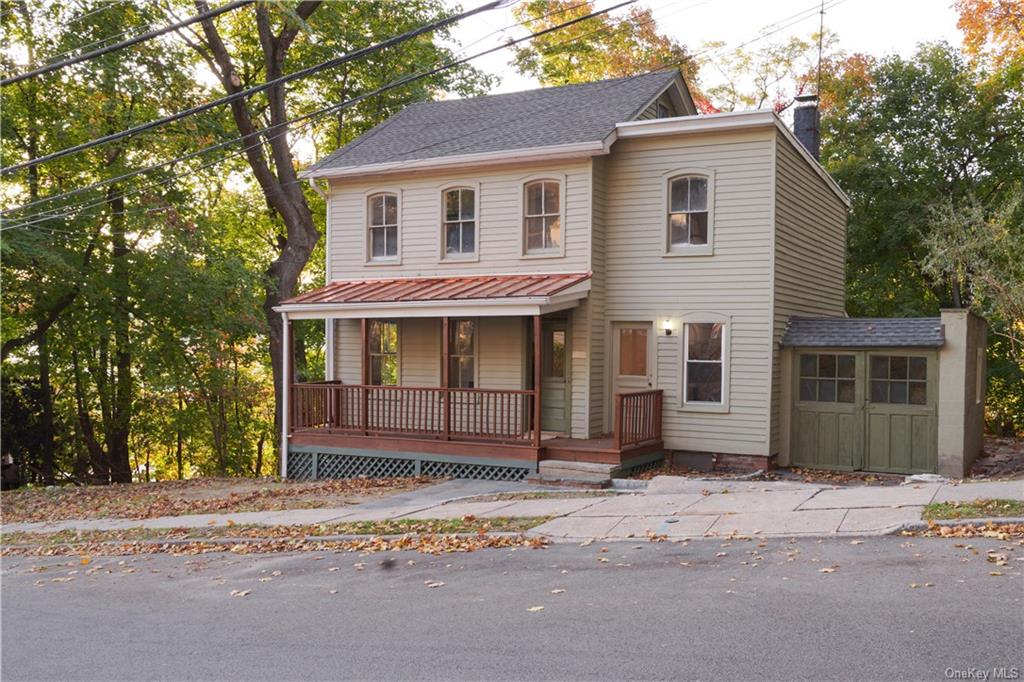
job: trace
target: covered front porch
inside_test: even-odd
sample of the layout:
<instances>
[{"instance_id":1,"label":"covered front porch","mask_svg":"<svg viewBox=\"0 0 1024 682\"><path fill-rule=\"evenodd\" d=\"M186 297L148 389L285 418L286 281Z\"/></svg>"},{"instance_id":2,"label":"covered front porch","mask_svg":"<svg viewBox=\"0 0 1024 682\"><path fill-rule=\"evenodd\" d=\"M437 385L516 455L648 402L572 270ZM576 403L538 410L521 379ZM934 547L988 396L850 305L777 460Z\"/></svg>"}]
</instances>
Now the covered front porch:
<instances>
[{"instance_id":1,"label":"covered front porch","mask_svg":"<svg viewBox=\"0 0 1024 682\"><path fill-rule=\"evenodd\" d=\"M282 474L295 478L364 475L444 475L512 479L535 473L541 460L554 459L631 467L659 457L661 449L661 392L655 389L611 395L610 429L591 427L581 421L589 412L589 395L573 386L584 381L590 368L581 360L587 356L583 339L573 339L590 285L588 274L395 279L357 282L339 282L284 303L280 309L285 318L286 342ZM328 320L328 379L303 384L294 380L291 324L298 319Z\"/></svg>"}]
</instances>

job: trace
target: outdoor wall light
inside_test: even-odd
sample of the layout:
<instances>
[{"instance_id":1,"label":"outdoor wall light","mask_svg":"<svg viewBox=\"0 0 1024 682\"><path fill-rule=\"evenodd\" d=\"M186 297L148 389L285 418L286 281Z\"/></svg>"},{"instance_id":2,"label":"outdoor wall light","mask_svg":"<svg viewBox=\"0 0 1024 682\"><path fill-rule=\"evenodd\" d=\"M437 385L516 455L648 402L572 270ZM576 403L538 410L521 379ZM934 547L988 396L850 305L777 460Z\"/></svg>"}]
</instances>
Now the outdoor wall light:
<instances>
[{"instance_id":1,"label":"outdoor wall light","mask_svg":"<svg viewBox=\"0 0 1024 682\"><path fill-rule=\"evenodd\" d=\"M665 336L671 336L673 332L673 325L671 319L666 318L663 323L663 331Z\"/></svg>"}]
</instances>

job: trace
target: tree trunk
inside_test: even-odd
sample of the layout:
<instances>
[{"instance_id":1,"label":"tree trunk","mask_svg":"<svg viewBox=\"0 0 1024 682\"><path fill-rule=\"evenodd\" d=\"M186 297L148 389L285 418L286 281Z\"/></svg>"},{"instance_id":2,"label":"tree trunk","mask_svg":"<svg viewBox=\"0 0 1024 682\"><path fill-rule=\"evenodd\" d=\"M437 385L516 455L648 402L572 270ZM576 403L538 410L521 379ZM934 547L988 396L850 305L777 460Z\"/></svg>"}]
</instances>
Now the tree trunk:
<instances>
[{"instance_id":1,"label":"tree trunk","mask_svg":"<svg viewBox=\"0 0 1024 682\"><path fill-rule=\"evenodd\" d=\"M42 405L41 426L41 467L40 471L44 485L53 485L55 481L54 476L55 460L54 419L53 398L50 380L50 357L48 343L48 334L44 333L41 337L38 347L40 387L40 398Z\"/></svg>"},{"instance_id":2,"label":"tree trunk","mask_svg":"<svg viewBox=\"0 0 1024 682\"><path fill-rule=\"evenodd\" d=\"M107 454L100 445L95 435L95 429L85 401L85 397L77 351L72 350L72 361L74 373L76 410L82 437L88 452L91 471L90 482L94 484L106 484L110 481L109 477L110 469Z\"/></svg>"},{"instance_id":3,"label":"tree trunk","mask_svg":"<svg viewBox=\"0 0 1024 682\"><path fill-rule=\"evenodd\" d=\"M132 483L132 474L129 456L129 441L133 391L131 369L131 356L129 330L130 318L130 289L128 256L129 252L125 233L124 198L111 186L108 192L108 204L111 209L112 271L113 286L114 368L114 379L112 389L111 422L108 432L107 448L110 460L111 481L115 483Z\"/></svg>"}]
</instances>

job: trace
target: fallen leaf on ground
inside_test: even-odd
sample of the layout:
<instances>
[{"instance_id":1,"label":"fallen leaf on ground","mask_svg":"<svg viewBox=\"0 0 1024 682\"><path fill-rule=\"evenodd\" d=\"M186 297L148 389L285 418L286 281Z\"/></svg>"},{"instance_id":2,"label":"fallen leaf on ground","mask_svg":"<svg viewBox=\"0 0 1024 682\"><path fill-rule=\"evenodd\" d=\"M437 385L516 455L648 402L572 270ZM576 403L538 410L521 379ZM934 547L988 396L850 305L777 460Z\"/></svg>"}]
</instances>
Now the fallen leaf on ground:
<instances>
[{"instance_id":1,"label":"fallen leaf on ground","mask_svg":"<svg viewBox=\"0 0 1024 682\"><path fill-rule=\"evenodd\" d=\"M542 610L546 607L542 606L532 606L527 609L530 612L537 612Z\"/></svg>"},{"instance_id":2,"label":"fallen leaf on ground","mask_svg":"<svg viewBox=\"0 0 1024 682\"><path fill-rule=\"evenodd\" d=\"M429 580L423 583L429 588L435 588L440 587L445 585L445 583L441 581Z\"/></svg>"},{"instance_id":3,"label":"fallen leaf on ground","mask_svg":"<svg viewBox=\"0 0 1024 682\"><path fill-rule=\"evenodd\" d=\"M551 590L551 594L561 594L565 592L567 590L560 588L556 589Z\"/></svg>"},{"instance_id":4,"label":"fallen leaf on ground","mask_svg":"<svg viewBox=\"0 0 1024 682\"><path fill-rule=\"evenodd\" d=\"M820 574L821 573L834 573L838 569L838 565L831 565L833 566L826 567L819 569Z\"/></svg>"},{"instance_id":5,"label":"fallen leaf on ground","mask_svg":"<svg viewBox=\"0 0 1024 682\"><path fill-rule=\"evenodd\" d=\"M250 594L251 590L233 590L230 592L230 596L235 597L244 597Z\"/></svg>"}]
</instances>

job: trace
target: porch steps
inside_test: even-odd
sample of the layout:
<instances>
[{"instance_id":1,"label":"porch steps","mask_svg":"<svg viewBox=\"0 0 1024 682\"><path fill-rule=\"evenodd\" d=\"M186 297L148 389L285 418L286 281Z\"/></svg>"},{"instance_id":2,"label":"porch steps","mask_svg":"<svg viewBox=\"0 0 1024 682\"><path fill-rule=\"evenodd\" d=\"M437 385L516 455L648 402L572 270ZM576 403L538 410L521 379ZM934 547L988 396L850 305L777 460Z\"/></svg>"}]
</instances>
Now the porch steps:
<instances>
[{"instance_id":1,"label":"porch steps","mask_svg":"<svg viewBox=\"0 0 1024 682\"><path fill-rule=\"evenodd\" d=\"M585 488L606 488L611 486L611 479L619 474L621 468L619 464L556 460L551 459L539 461L537 474L527 478L528 482L546 485L570 486Z\"/></svg>"}]
</instances>

